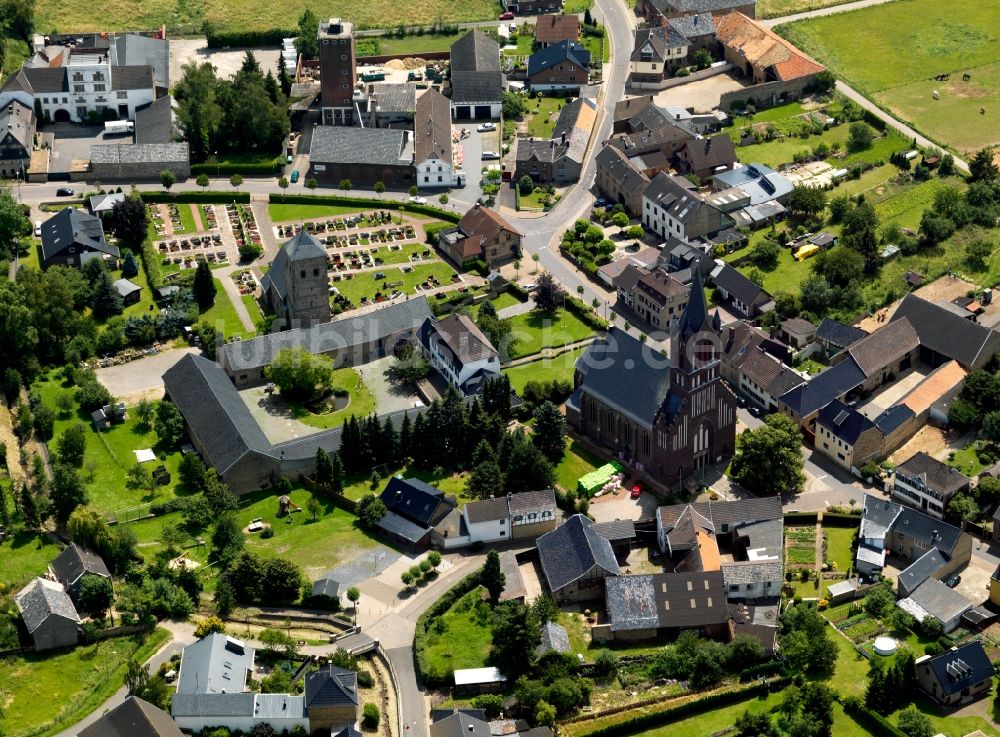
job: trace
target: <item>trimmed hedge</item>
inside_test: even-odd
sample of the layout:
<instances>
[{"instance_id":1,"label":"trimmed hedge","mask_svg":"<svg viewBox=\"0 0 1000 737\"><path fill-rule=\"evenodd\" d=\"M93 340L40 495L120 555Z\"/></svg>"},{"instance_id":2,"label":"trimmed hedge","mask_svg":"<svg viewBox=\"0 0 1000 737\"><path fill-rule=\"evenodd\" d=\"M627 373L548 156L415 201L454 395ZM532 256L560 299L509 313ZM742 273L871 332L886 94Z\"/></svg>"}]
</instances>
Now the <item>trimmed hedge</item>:
<instances>
[{"instance_id":1,"label":"trimmed hedge","mask_svg":"<svg viewBox=\"0 0 1000 737\"><path fill-rule=\"evenodd\" d=\"M160 262L161 256L149 238L146 238L141 245L141 251L143 267L145 272L150 289L155 290L163 285L163 281L160 266Z\"/></svg>"},{"instance_id":2,"label":"trimmed hedge","mask_svg":"<svg viewBox=\"0 0 1000 737\"><path fill-rule=\"evenodd\" d=\"M568 295L564 298L564 307L592 329L599 331L608 331L608 323L604 320L595 314L591 307L578 298Z\"/></svg>"},{"instance_id":3,"label":"trimmed hedge","mask_svg":"<svg viewBox=\"0 0 1000 737\"><path fill-rule=\"evenodd\" d=\"M288 204L326 205L350 207L355 206L361 209L396 210L423 214L434 218L453 223L457 223L461 219L460 215L429 205L424 205L408 202L370 198L360 198L332 195L282 195L278 193L270 193L268 202Z\"/></svg>"},{"instance_id":4,"label":"trimmed hedge","mask_svg":"<svg viewBox=\"0 0 1000 737\"><path fill-rule=\"evenodd\" d=\"M903 732L885 718L868 708L857 698L844 699L843 705L845 713L853 719L870 734L876 737L908 737Z\"/></svg>"},{"instance_id":5,"label":"trimmed hedge","mask_svg":"<svg viewBox=\"0 0 1000 737\"><path fill-rule=\"evenodd\" d=\"M283 38L298 37L298 31L278 28L260 30L218 31L210 32L207 36L207 46L211 49L229 47L250 47L281 46Z\"/></svg>"},{"instance_id":6,"label":"trimmed hedge","mask_svg":"<svg viewBox=\"0 0 1000 737\"><path fill-rule=\"evenodd\" d=\"M799 524L810 524L815 525L817 522L817 513L803 513L793 512L784 514L784 522L786 525L790 524L794 525Z\"/></svg>"},{"instance_id":7,"label":"trimmed hedge","mask_svg":"<svg viewBox=\"0 0 1000 737\"><path fill-rule=\"evenodd\" d=\"M462 270L468 272L474 272L485 278L489 272L488 266L484 260L476 258L478 259L470 259L462 263L461 266Z\"/></svg>"},{"instance_id":8,"label":"trimmed hedge","mask_svg":"<svg viewBox=\"0 0 1000 737\"><path fill-rule=\"evenodd\" d=\"M234 202L246 204L250 202L250 194L246 192L204 191L186 191L174 193L154 191L144 191L139 193L145 203L184 203L207 204L230 204Z\"/></svg>"},{"instance_id":9,"label":"trimmed hedge","mask_svg":"<svg viewBox=\"0 0 1000 737\"><path fill-rule=\"evenodd\" d=\"M585 734L583 737L622 737L674 722L686 717L703 713L722 706L731 705L774 690L781 690L791 681L787 678L781 678L764 684L757 684L740 689L711 694L697 700L686 702L662 711L643 714L618 722Z\"/></svg>"},{"instance_id":10,"label":"trimmed hedge","mask_svg":"<svg viewBox=\"0 0 1000 737\"><path fill-rule=\"evenodd\" d=\"M191 165L191 175L195 177L201 174L220 176L238 174L251 177L272 176L280 171L281 165L277 157L272 160L264 162L249 162L241 163L237 162L205 163Z\"/></svg>"},{"instance_id":11,"label":"trimmed hedge","mask_svg":"<svg viewBox=\"0 0 1000 737\"><path fill-rule=\"evenodd\" d=\"M477 570L464 578L439 598L434 605L418 618L415 629L413 644L418 677L423 687L428 688L440 687L449 685L448 680L434 677L428 670L425 640L426 632L432 621L441 616L461 598L478 587L481 579L481 570Z\"/></svg>"},{"instance_id":12,"label":"trimmed hedge","mask_svg":"<svg viewBox=\"0 0 1000 737\"><path fill-rule=\"evenodd\" d=\"M857 528L859 524L859 515L843 514L831 513L823 512L823 526L842 528Z\"/></svg>"}]
</instances>

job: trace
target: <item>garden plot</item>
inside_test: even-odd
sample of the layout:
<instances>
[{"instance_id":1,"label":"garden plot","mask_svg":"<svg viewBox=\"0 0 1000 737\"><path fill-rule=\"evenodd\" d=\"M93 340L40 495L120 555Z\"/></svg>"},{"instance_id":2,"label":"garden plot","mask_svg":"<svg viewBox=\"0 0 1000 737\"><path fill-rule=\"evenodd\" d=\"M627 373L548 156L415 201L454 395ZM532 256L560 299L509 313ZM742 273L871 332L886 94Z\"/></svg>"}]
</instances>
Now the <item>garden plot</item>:
<instances>
[{"instance_id":1,"label":"garden plot","mask_svg":"<svg viewBox=\"0 0 1000 737\"><path fill-rule=\"evenodd\" d=\"M814 566L816 561L816 527L790 527L785 530L786 561L789 566Z\"/></svg>"}]
</instances>

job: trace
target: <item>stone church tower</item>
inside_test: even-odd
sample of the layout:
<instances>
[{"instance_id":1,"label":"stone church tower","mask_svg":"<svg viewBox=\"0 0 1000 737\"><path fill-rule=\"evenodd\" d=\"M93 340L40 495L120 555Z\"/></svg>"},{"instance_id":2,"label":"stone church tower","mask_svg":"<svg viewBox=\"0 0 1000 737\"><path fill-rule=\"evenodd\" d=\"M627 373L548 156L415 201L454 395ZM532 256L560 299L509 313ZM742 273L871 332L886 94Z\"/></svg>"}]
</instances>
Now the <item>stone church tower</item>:
<instances>
[{"instance_id":1,"label":"stone church tower","mask_svg":"<svg viewBox=\"0 0 1000 737\"><path fill-rule=\"evenodd\" d=\"M274 312L286 321L286 327L305 327L330 320L328 271L327 253L321 243L314 237L302 230L283 246L273 261L269 270L262 280L264 297Z\"/></svg>"}]
</instances>

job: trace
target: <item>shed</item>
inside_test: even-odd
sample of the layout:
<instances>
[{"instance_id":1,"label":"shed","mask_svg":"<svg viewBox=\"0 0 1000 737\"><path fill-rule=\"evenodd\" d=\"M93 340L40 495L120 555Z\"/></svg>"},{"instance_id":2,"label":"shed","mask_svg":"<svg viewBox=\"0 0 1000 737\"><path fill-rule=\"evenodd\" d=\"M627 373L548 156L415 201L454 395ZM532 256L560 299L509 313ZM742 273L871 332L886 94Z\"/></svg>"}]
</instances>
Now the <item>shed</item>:
<instances>
[{"instance_id":1,"label":"shed","mask_svg":"<svg viewBox=\"0 0 1000 737\"><path fill-rule=\"evenodd\" d=\"M455 693L479 693L498 692L502 690L508 678L495 667L472 668L454 670Z\"/></svg>"}]
</instances>

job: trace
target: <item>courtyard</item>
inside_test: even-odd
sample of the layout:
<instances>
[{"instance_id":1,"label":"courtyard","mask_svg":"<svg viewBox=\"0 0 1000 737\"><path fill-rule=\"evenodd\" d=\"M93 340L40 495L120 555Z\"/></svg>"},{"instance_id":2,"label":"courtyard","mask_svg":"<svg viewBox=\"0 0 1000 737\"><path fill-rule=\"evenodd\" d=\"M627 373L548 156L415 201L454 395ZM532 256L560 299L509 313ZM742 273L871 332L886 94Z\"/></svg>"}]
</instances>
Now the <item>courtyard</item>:
<instances>
[{"instance_id":1,"label":"courtyard","mask_svg":"<svg viewBox=\"0 0 1000 737\"><path fill-rule=\"evenodd\" d=\"M725 93L743 89L749 86L742 80L729 73L723 73L701 80L691 82L659 92L654 97L654 104L663 107L680 107L692 109L696 113L708 112L718 107L720 97Z\"/></svg>"}]
</instances>

